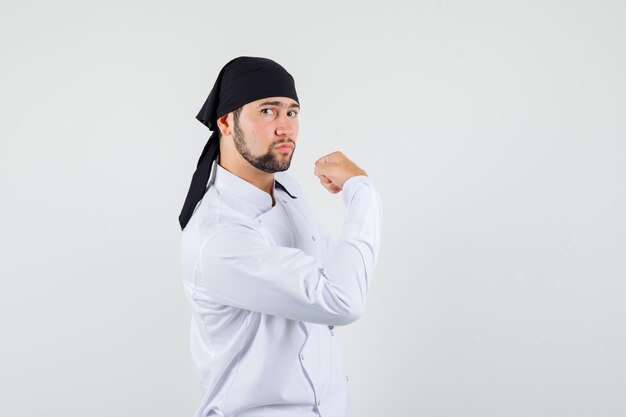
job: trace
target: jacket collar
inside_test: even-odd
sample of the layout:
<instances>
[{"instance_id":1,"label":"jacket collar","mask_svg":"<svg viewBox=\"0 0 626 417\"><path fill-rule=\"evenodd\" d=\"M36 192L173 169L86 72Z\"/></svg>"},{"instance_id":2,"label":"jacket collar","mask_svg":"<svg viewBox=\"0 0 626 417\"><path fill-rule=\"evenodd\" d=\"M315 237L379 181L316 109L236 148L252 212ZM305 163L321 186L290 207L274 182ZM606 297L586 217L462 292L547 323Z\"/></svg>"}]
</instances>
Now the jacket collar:
<instances>
[{"instance_id":1,"label":"jacket collar","mask_svg":"<svg viewBox=\"0 0 626 417\"><path fill-rule=\"evenodd\" d=\"M272 199L271 195L227 170L216 163L215 175L213 185L224 199L232 206L248 214L252 217L256 217L266 212L272 208ZM280 189L294 199L298 198L288 191L283 184L279 183L275 178L273 191L275 199L277 198L276 189Z\"/></svg>"}]
</instances>

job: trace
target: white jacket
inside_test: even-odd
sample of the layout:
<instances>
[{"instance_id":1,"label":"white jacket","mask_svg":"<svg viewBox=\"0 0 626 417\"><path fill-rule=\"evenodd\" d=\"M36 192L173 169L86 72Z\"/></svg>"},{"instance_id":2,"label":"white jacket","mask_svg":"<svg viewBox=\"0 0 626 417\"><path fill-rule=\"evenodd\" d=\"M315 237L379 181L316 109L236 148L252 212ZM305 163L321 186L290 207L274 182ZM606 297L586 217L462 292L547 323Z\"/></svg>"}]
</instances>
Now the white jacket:
<instances>
[{"instance_id":1,"label":"white jacket","mask_svg":"<svg viewBox=\"0 0 626 417\"><path fill-rule=\"evenodd\" d=\"M271 195L226 170L216 163L214 181L195 211L183 234L181 255L184 287L192 308L191 349L204 397L196 416L273 416L308 416L353 417L354 413L347 388L347 378L342 368L339 347L333 327L350 323L362 316L379 251L382 219L382 204L371 179L364 175L352 177L345 182L341 194L347 213L340 237L335 241L317 221L299 184L286 172L276 173L274 195L284 207L293 225L294 247L279 246L263 223L263 215L273 207Z\"/></svg>"}]
</instances>

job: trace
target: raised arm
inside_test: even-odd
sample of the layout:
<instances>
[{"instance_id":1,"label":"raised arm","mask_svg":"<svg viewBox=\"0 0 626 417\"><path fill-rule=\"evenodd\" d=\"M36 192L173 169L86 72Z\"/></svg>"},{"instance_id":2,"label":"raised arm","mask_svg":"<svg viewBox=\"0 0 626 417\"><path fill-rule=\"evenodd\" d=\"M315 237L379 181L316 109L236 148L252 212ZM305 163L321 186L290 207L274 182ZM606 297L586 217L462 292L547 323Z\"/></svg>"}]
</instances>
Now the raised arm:
<instances>
[{"instance_id":1,"label":"raised arm","mask_svg":"<svg viewBox=\"0 0 626 417\"><path fill-rule=\"evenodd\" d=\"M242 224L235 224L223 226L206 239L202 247L199 265L203 284L214 301L236 307L291 319L333 325L346 325L358 319L364 311L368 291L379 251L382 221L382 203L371 179L365 175L356 175L343 182L342 198L347 211L341 234L329 250L325 259L321 262L297 248L271 246L257 230Z\"/></svg>"}]
</instances>

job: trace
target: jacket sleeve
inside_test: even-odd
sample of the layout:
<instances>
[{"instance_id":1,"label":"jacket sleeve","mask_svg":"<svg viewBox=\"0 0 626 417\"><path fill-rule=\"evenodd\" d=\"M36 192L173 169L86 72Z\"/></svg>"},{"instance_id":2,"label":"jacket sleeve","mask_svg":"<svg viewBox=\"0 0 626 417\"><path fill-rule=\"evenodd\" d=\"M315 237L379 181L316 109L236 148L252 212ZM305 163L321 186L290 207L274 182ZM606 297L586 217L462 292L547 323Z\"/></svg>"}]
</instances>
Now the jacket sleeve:
<instances>
[{"instance_id":1,"label":"jacket sleeve","mask_svg":"<svg viewBox=\"0 0 626 417\"><path fill-rule=\"evenodd\" d=\"M342 199L347 209L346 216L339 238L333 242L322 262L296 248L270 245L261 233L251 227L240 224L225 225L212 234L203 242L198 265L203 284L211 299L220 303L244 309L296 320L332 325L346 325L358 319L364 311L368 291L379 252L382 221L382 204L378 193L369 177L361 175L352 177L345 182L342 192Z\"/></svg>"}]
</instances>

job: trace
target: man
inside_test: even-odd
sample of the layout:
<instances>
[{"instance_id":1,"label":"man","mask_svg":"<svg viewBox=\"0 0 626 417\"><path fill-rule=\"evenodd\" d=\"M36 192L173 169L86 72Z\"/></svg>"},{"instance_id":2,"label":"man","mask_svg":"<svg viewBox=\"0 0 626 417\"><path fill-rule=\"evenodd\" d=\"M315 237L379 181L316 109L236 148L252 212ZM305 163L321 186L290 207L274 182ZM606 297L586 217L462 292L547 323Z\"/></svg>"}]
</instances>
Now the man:
<instances>
[{"instance_id":1,"label":"man","mask_svg":"<svg viewBox=\"0 0 626 417\"><path fill-rule=\"evenodd\" d=\"M292 76L276 62L265 58L239 57L229 62L221 71L209 96L197 118L214 131L201 156L179 220L184 231L182 242L182 269L185 291L192 308L191 348L204 398L195 416L272 417L301 417L306 416L349 417L355 415L348 393L348 379L344 372L334 328L357 320L363 313L379 249L382 209L378 193L366 173L339 151L320 158L315 164L314 173L328 192L340 193L347 210L341 236L335 241L317 221L300 185L286 173L296 148L300 105ZM209 180L215 159L214 176Z\"/></svg>"}]
</instances>

